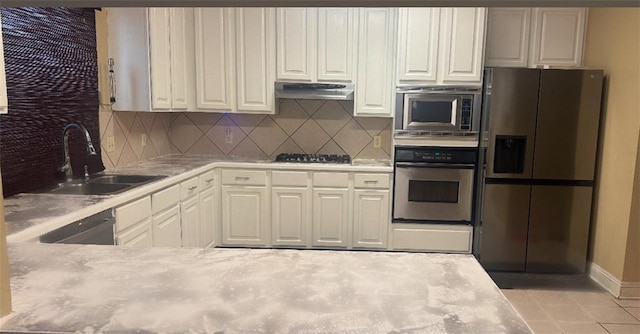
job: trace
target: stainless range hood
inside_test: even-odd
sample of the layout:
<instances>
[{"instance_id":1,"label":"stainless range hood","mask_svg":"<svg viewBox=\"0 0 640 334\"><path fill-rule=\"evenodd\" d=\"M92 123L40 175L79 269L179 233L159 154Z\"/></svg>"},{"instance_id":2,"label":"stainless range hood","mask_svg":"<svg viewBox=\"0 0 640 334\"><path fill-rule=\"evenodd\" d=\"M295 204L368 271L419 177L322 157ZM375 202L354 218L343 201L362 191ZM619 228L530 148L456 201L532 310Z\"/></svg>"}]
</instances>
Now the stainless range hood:
<instances>
[{"instance_id":1,"label":"stainless range hood","mask_svg":"<svg viewBox=\"0 0 640 334\"><path fill-rule=\"evenodd\" d=\"M275 82L275 97L281 99L313 99L336 100L354 100L354 83L305 83L283 82Z\"/></svg>"}]
</instances>

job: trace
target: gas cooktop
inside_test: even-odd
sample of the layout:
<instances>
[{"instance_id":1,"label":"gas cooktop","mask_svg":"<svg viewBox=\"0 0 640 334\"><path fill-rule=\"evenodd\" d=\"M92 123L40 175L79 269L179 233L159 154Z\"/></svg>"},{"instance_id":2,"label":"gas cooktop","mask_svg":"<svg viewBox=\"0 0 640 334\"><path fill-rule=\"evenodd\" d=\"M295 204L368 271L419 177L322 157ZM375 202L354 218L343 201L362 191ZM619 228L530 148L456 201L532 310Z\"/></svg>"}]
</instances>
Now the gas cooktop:
<instances>
[{"instance_id":1,"label":"gas cooktop","mask_svg":"<svg viewBox=\"0 0 640 334\"><path fill-rule=\"evenodd\" d=\"M348 155L338 155L316 154L296 154L282 153L276 156L275 162L285 162L308 163L332 163L351 164L351 157Z\"/></svg>"}]
</instances>

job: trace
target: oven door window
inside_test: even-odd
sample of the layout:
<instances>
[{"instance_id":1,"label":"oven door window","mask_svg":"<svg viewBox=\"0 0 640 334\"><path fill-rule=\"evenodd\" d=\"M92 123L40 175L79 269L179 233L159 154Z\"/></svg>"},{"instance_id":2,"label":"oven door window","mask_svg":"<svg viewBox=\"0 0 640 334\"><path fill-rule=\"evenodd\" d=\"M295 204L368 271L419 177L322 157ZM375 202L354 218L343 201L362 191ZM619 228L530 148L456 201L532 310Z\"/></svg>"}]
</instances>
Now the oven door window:
<instances>
[{"instance_id":1,"label":"oven door window","mask_svg":"<svg viewBox=\"0 0 640 334\"><path fill-rule=\"evenodd\" d=\"M460 187L459 182L451 181L437 181L415 180L409 180L408 199L411 202L445 203L458 203L459 199L459 189Z\"/></svg>"}]
</instances>

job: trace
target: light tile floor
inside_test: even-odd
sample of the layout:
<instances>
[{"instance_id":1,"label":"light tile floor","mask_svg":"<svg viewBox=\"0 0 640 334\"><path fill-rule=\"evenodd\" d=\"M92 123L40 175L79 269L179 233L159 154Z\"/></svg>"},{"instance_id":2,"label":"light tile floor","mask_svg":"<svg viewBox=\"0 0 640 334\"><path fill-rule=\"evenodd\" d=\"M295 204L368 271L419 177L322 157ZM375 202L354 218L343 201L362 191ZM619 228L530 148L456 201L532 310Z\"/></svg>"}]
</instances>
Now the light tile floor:
<instances>
[{"instance_id":1,"label":"light tile floor","mask_svg":"<svg viewBox=\"0 0 640 334\"><path fill-rule=\"evenodd\" d=\"M617 299L593 282L585 275L556 275L534 274L500 273L490 273L490 275L501 289L503 293L525 320L536 334L551 333L573 333L580 334L601 333L640 334L640 300L623 300Z\"/></svg>"}]
</instances>

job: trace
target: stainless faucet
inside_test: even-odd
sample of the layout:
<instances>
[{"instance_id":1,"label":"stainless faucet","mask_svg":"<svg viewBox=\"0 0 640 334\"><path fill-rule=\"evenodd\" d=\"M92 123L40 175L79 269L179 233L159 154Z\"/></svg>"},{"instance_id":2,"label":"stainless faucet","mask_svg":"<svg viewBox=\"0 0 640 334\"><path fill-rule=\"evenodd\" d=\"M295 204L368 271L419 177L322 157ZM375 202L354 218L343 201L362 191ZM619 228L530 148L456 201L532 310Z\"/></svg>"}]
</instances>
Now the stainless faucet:
<instances>
[{"instance_id":1,"label":"stainless faucet","mask_svg":"<svg viewBox=\"0 0 640 334\"><path fill-rule=\"evenodd\" d=\"M71 167L68 143L68 133L72 128L76 128L83 132L85 138L87 153L89 155L96 155L96 151L92 143L91 138L88 131L84 126L79 123L72 122L67 124L63 130L63 138L64 160L64 165L58 169L66 174L66 182L72 181L73 177L73 172Z\"/></svg>"}]
</instances>

